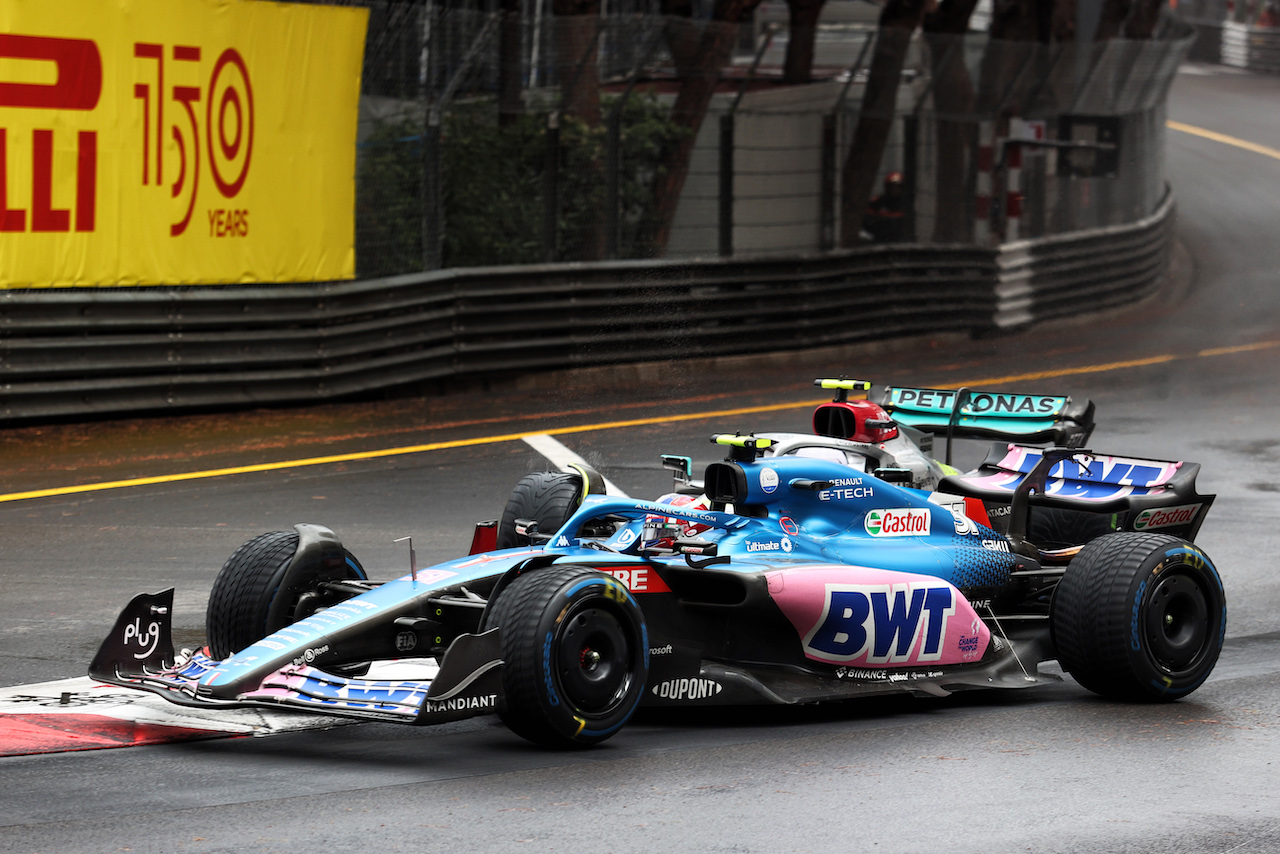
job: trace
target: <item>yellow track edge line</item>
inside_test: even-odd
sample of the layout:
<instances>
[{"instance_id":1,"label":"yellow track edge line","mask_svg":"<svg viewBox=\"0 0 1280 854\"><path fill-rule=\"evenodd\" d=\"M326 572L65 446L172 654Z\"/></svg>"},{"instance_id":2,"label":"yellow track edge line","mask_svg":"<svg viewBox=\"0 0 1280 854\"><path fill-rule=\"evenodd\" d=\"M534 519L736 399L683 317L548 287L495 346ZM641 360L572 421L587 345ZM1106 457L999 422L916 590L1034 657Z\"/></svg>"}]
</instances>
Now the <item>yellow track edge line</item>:
<instances>
[{"instance_id":1,"label":"yellow track edge line","mask_svg":"<svg viewBox=\"0 0 1280 854\"><path fill-rule=\"evenodd\" d=\"M1229 145L1269 157L1280 160L1280 150L1195 126L1182 123L1167 119L1166 126L1170 129Z\"/></svg>"},{"instance_id":2,"label":"yellow track edge line","mask_svg":"<svg viewBox=\"0 0 1280 854\"><path fill-rule=\"evenodd\" d=\"M369 460L523 440L526 436L583 433L667 423L707 420L812 407L828 401L822 399L713 411L659 416L437 442L408 446L200 471L27 491L0 495L0 503L47 497L53 497L237 475ZM1280 347L1280 339L1230 347L1205 349L1190 355L1162 355L1138 359L981 379L937 387L954 389L964 386L990 385L1092 374L1168 363L1183 360L1236 354Z\"/></svg>"},{"instance_id":3,"label":"yellow track edge line","mask_svg":"<svg viewBox=\"0 0 1280 854\"><path fill-rule=\"evenodd\" d=\"M481 437L437 442L417 445L225 468L37 490L0 495L0 503L35 498L59 496L235 475L376 459L450 449L518 441L532 435L557 435L685 421L769 412L815 405L811 402L781 404L708 412L670 415Z\"/></svg>"}]
</instances>

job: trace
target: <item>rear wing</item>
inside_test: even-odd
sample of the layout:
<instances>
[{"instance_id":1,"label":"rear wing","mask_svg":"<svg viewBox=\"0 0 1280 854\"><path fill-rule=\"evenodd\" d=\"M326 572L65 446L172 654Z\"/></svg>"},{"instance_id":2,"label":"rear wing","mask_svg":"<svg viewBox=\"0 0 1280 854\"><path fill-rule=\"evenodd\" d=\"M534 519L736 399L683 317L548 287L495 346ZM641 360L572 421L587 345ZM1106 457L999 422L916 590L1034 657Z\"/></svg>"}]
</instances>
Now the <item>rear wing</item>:
<instances>
[{"instance_id":1,"label":"rear wing","mask_svg":"<svg viewBox=\"0 0 1280 854\"><path fill-rule=\"evenodd\" d=\"M1051 443L1056 446L1079 448L1087 443L1094 428L1094 404L1088 399L1078 400L1065 396L972 391L966 388L955 390L920 388L887 387L881 404L896 422L930 433L957 438L1008 440L1029 443Z\"/></svg>"},{"instance_id":2,"label":"rear wing","mask_svg":"<svg viewBox=\"0 0 1280 854\"><path fill-rule=\"evenodd\" d=\"M946 476L940 480L937 490L997 503L1011 503L1009 534L1025 538L1027 513L1030 505L1115 514L1115 530L1138 531L1155 530L1193 540L1216 496L1199 494L1195 483L1200 467L1197 463L1101 455L1080 448L1043 448L1014 444L996 445L973 473Z\"/></svg>"}]
</instances>

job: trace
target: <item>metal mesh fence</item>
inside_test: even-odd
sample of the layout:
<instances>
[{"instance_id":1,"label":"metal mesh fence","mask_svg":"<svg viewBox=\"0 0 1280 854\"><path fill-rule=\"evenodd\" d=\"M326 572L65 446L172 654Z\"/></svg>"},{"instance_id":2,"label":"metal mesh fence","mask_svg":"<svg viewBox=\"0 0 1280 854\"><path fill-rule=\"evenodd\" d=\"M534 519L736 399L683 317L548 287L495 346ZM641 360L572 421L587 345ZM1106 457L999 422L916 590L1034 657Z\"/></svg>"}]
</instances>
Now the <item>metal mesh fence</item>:
<instances>
[{"instance_id":1,"label":"metal mesh fence","mask_svg":"<svg viewBox=\"0 0 1280 854\"><path fill-rule=\"evenodd\" d=\"M917 240L945 242L1036 237L1137 220L1153 211L1164 196L1164 119L1166 94L1190 41L1185 32L1165 41L1110 40L1082 46L1069 43L1049 46L993 41L973 35L930 39L903 143L896 168L910 168L915 175L913 205Z\"/></svg>"},{"instance_id":2,"label":"metal mesh fence","mask_svg":"<svg viewBox=\"0 0 1280 854\"><path fill-rule=\"evenodd\" d=\"M842 174L867 165L849 162L877 33L857 22L819 31L811 83L786 86L781 75L789 35L784 29L655 16L612 3L607 18L576 18L447 10L435 6L364 0L371 11L360 113L356 216L358 276L371 277L443 267L638 258L817 252L835 247L844 216L840 191ZM980 33L945 38L916 36L908 52L877 177L902 173L902 219L888 239L978 245L1137 220L1153 211L1164 193L1164 97L1190 41L1186 29L1168 25L1158 39L1047 46L995 41Z\"/></svg>"}]
</instances>

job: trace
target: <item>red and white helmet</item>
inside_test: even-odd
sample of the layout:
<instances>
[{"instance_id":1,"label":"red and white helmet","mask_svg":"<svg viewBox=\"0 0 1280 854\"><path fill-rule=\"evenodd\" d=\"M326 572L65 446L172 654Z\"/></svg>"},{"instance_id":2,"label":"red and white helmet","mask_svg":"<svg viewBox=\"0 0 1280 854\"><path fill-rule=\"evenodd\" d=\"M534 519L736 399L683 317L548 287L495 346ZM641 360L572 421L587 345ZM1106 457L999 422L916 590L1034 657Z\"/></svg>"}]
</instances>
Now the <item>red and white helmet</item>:
<instances>
[{"instance_id":1,"label":"red and white helmet","mask_svg":"<svg viewBox=\"0 0 1280 854\"><path fill-rule=\"evenodd\" d=\"M647 541L665 539L692 538L704 531L708 530L711 526L674 517L666 517L650 513L645 519L643 539ZM657 499L654 503L699 510L710 510L710 502L704 494L696 496L674 493L668 493Z\"/></svg>"}]
</instances>

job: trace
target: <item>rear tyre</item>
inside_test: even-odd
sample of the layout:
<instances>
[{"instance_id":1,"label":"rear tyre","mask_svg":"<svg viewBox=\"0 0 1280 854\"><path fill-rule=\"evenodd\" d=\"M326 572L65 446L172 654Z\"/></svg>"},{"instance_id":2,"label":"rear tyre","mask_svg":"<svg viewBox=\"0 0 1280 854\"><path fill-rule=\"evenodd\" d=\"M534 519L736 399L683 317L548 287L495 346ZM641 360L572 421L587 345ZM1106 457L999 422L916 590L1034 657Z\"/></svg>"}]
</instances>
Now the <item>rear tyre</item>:
<instances>
[{"instance_id":1,"label":"rear tyre","mask_svg":"<svg viewBox=\"0 0 1280 854\"><path fill-rule=\"evenodd\" d=\"M224 659L272 633L345 598L320 589L321 582L338 580L367 579L366 573L353 556L344 549L340 558L305 568L290 589L290 599L275 620L269 619L271 609L299 543L300 537L297 531L279 531L258 535L244 544L226 561L213 585L206 612L206 637L212 658Z\"/></svg>"},{"instance_id":2,"label":"rear tyre","mask_svg":"<svg viewBox=\"0 0 1280 854\"><path fill-rule=\"evenodd\" d=\"M582 477L577 473L545 472L530 473L521 479L514 489L504 509L497 532L497 549L512 548L528 544L528 539L516 533L515 520L520 519L531 519L537 522L539 532L547 535L559 530L581 504Z\"/></svg>"},{"instance_id":3,"label":"rear tyre","mask_svg":"<svg viewBox=\"0 0 1280 854\"><path fill-rule=\"evenodd\" d=\"M1172 701L1190 694L1210 675L1222 647L1226 621L1225 595L1220 577L1206 554L1190 542L1169 535L1123 532L1100 537L1087 544L1070 564L1055 593L1051 613L1051 627L1060 665L1084 687L1107 698L1136 701Z\"/></svg>"},{"instance_id":4,"label":"rear tyre","mask_svg":"<svg viewBox=\"0 0 1280 854\"><path fill-rule=\"evenodd\" d=\"M607 574L582 566L557 566L527 572L508 584L494 603L485 625L501 627L504 663L503 684L506 706L500 717L513 732L530 741L548 747L581 747L598 743L614 735L632 716L642 697L648 671L647 634L641 608L624 586Z\"/></svg>"}]
</instances>

